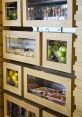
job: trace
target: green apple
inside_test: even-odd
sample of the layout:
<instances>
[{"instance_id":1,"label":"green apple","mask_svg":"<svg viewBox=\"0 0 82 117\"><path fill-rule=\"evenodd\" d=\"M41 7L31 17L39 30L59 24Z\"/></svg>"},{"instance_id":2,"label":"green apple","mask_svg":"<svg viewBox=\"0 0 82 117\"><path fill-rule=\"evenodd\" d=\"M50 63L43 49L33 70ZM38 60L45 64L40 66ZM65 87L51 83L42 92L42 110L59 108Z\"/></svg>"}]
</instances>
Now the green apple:
<instances>
[{"instance_id":1,"label":"green apple","mask_svg":"<svg viewBox=\"0 0 82 117\"><path fill-rule=\"evenodd\" d=\"M67 48L63 46L62 48L62 52L66 52Z\"/></svg>"},{"instance_id":2,"label":"green apple","mask_svg":"<svg viewBox=\"0 0 82 117\"><path fill-rule=\"evenodd\" d=\"M66 63L66 58L65 57L61 57L61 62Z\"/></svg>"},{"instance_id":3,"label":"green apple","mask_svg":"<svg viewBox=\"0 0 82 117\"><path fill-rule=\"evenodd\" d=\"M18 77L18 73L16 72L15 71L14 76Z\"/></svg>"},{"instance_id":4,"label":"green apple","mask_svg":"<svg viewBox=\"0 0 82 117\"><path fill-rule=\"evenodd\" d=\"M61 46L59 49L59 51L66 52L67 48L65 46Z\"/></svg>"},{"instance_id":5,"label":"green apple","mask_svg":"<svg viewBox=\"0 0 82 117\"><path fill-rule=\"evenodd\" d=\"M62 45L59 49L59 51L62 51Z\"/></svg>"},{"instance_id":6,"label":"green apple","mask_svg":"<svg viewBox=\"0 0 82 117\"><path fill-rule=\"evenodd\" d=\"M62 52L62 57L65 57L66 56L66 52Z\"/></svg>"},{"instance_id":7,"label":"green apple","mask_svg":"<svg viewBox=\"0 0 82 117\"><path fill-rule=\"evenodd\" d=\"M58 57L62 57L63 55L62 51L57 51L57 53Z\"/></svg>"}]
</instances>

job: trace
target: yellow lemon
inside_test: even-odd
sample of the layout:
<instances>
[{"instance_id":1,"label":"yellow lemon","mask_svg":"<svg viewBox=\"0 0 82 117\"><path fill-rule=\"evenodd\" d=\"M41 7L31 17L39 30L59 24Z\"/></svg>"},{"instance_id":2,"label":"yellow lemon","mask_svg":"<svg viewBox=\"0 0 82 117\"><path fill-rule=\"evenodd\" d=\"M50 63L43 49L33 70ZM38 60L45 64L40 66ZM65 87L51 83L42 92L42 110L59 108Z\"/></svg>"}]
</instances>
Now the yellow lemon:
<instances>
[{"instance_id":1,"label":"yellow lemon","mask_svg":"<svg viewBox=\"0 0 82 117\"><path fill-rule=\"evenodd\" d=\"M14 75L12 75L12 79L13 81L17 81L19 79Z\"/></svg>"},{"instance_id":2,"label":"yellow lemon","mask_svg":"<svg viewBox=\"0 0 82 117\"><path fill-rule=\"evenodd\" d=\"M16 76L17 78L18 74L17 71L16 73L15 71L14 76Z\"/></svg>"},{"instance_id":3,"label":"yellow lemon","mask_svg":"<svg viewBox=\"0 0 82 117\"><path fill-rule=\"evenodd\" d=\"M10 70L9 73L10 76L12 76L13 72L13 70Z\"/></svg>"}]
</instances>

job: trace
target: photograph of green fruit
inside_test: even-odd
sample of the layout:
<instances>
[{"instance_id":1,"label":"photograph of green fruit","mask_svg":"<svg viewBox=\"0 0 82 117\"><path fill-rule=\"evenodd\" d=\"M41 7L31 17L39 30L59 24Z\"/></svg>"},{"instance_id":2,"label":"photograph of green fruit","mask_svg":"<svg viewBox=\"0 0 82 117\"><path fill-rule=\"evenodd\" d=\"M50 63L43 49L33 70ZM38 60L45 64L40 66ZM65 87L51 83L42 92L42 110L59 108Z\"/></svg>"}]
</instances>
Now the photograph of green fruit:
<instances>
[{"instance_id":1,"label":"photograph of green fruit","mask_svg":"<svg viewBox=\"0 0 82 117\"><path fill-rule=\"evenodd\" d=\"M17 2L7 2L6 5L6 10L5 8L6 12L6 19L9 20L16 20L17 18Z\"/></svg>"},{"instance_id":2,"label":"photograph of green fruit","mask_svg":"<svg viewBox=\"0 0 82 117\"><path fill-rule=\"evenodd\" d=\"M17 87L18 87L18 72L14 70L8 69L7 70L7 83L12 86Z\"/></svg>"},{"instance_id":3,"label":"photograph of green fruit","mask_svg":"<svg viewBox=\"0 0 82 117\"><path fill-rule=\"evenodd\" d=\"M48 60L50 61L62 63L66 64L66 60L67 50L67 42L65 41L49 40L48 41L47 43L48 47L47 45L48 49Z\"/></svg>"}]
</instances>

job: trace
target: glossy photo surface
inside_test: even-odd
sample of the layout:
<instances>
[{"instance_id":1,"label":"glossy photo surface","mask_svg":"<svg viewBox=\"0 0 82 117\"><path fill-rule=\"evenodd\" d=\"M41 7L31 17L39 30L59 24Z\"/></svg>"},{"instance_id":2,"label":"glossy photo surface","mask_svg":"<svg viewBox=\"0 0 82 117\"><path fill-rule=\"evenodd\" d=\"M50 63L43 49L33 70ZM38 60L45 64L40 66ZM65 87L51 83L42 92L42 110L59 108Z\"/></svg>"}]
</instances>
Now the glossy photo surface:
<instances>
[{"instance_id":1,"label":"glossy photo surface","mask_svg":"<svg viewBox=\"0 0 82 117\"><path fill-rule=\"evenodd\" d=\"M66 89L64 85L54 82L46 80L39 78L29 75L27 76L28 80L27 82L28 84L28 90L27 88L28 92L29 92L33 94L41 97L49 100L60 104L65 105L66 101L66 94L65 96Z\"/></svg>"},{"instance_id":2,"label":"glossy photo surface","mask_svg":"<svg viewBox=\"0 0 82 117\"><path fill-rule=\"evenodd\" d=\"M6 2L5 4L5 8L6 14L5 17L6 15L6 20L17 20L17 2Z\"/></svg>"},{"instance_id":3,"label":"glossy photo surface","mask_svg":"<svg viewBox=\"0 0 82 117\"><path fill-rule=\"evenodd\" d=\"M27 16L28 18L26 19L31 20L63 20L67 19L67 0L59 1L61 0L56 1L58 0L28 0L27 3L27 8L28 12Z\"/></svg>"}]
</instances>

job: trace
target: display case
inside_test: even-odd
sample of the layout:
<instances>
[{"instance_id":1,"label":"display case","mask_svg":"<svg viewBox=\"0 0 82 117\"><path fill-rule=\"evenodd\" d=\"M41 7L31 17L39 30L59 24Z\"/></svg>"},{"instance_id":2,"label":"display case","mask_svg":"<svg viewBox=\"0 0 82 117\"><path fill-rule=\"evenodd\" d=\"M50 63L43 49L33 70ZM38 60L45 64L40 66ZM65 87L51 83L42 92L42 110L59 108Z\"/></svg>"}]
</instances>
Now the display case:
<instances>
[{"instance_id":1,"label":"display case","mask_svg":"<svg viewBox=\"0 0 82 117\"><path fill-rule=\"evenodd\" d=\"M3 31L3 54L4 58L10 59L13 60L22 62L36 65L40 65L41 61L41 55L40 57L41 51L41 43L40 34L37 32L17 31Z\"/></svg>"},{"instance_id":2,"label":"display case","mask_svg":"<svg viewBox=\"0 0 82 117\"><path fill-rule=\"evenodd\" d=\"M3 26L21 26L22 21L21 23L22 20L21 15L22 6L21 8L22 3L21 5L21 0L2 0L2 4L3 18Z\"/></svg>"},{"instance_id":3,"label":"display case","mask_svg":"<svg viewBox=\"0 0 82 117\"><path fill-rule=\"evenodd\" d=\"M72 48L73 43L72 43L73 41L72 34L58 33L59 34L55 33L43 33L42 39L43 37L43 41L42 46L43 44L42 58L43 62L42 60L42 66L48 68L57 70L70 73L72 72L72 53L73 49L72 51L73 46Z\"/></svg>"},{"instance_id":4,"label":"display case","mask_svg":"<svg viewBox=\"0 0 82 117\"><path fill-rule=\"evenodd\" d=\"M24 79L24 97L40 104L51 109L66 115L69 116L71 115L71 110L72 112L71 107L72 107L71 104L71 93L72 95L71 90L72 92L71 85L71 81L72 83L71 79L59 76L52 74L51 74L41 71L36 70L29 68L24 67L23 69L24 77L23 75Z\"/></svg>"},{"instance_id":5,"label":"display case","mask_svg":"<svg viewBox=\"0 0 82 117\"><path fill-rule=\"evenodd\" d=\"M39 105L38 107L35 105L33 105L29 103L19 99L7 94L4 94L4 117L10 117L12 114L12 117L41 117L41 108Z\"/></svg>"},{"instance_id":6,"label":"display case","mask_svg":"<svg viewBox=\"0 0 82 117\"><path fill-rule=\"evenodd\" d=\"M3 87L4 89L16 94L21 95L22 95L22 70L21 66L9 63L4 62L3 65L3 70L4 68L3 73L3 85L4 83Z\"/></svg>"},{"instance_id":7,"label":"display case","mask_svg":"<svg viewBox=\"0 0 82 117\"><path fill-rule=\"evenodd\" d=\"M53 26L60 27L72 27L73 13L73 0L23 0L23 26L27 27L25 26L40 27L55 27Z\"/></svg>"}]
</instances>

